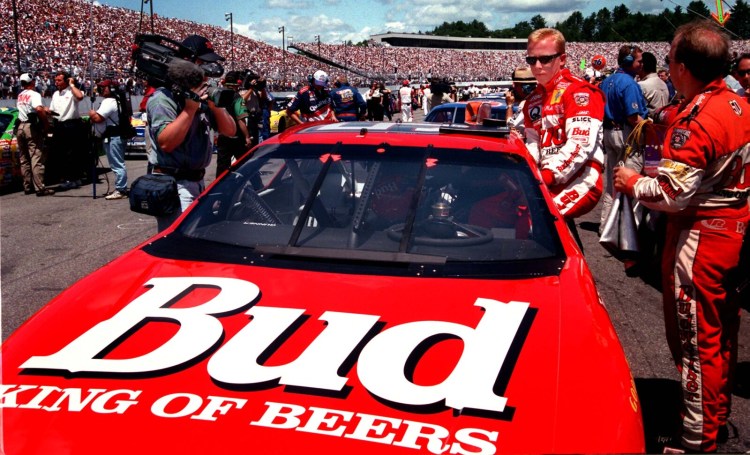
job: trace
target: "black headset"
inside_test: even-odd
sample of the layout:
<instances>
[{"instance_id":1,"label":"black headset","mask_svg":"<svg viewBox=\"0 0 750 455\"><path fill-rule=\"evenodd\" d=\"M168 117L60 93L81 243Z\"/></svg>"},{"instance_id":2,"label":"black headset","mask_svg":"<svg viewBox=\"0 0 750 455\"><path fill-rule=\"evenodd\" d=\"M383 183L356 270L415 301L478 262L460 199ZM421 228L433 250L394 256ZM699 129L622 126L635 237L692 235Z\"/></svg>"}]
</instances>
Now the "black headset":
<instances>
[{"instance_id":1,"label":"black headset","mask_svg":"<svg viewBox=\"0 0 750 455\"><path fill-rule=\"evenodd\" d=\"M631 67L633 64L635 60L633 54L635 51L635 46L631 45L630 46L630 50L628 54L624 57L623 57L621 62L620 63L621 66L626 67Z\"/></svg>"}]
</instances>

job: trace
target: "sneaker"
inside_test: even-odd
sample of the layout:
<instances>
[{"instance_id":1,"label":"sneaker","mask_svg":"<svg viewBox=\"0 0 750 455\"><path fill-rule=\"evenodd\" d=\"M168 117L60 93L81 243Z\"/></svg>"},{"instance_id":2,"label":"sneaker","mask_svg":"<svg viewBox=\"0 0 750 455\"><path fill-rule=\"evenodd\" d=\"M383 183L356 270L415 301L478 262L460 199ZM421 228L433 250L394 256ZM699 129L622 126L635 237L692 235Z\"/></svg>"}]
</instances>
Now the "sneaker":
<instances>
[{"instance_id":1,"label":"sneaker","mask_svg":"<svg viewBox=\"0 0 750 455\"><path fill-rule=\"evenodd\" d=\"M111 200L122 199L128 198L127 192L121 192L118 190L116 190L111 193L105 196L106 201L107 200Z\"/></svg>"},{"instance_id":2,"label":"sneaker","mask_svg":"<svg viewBox=\"0 0 750 455\"><path fill-rule=\"evenodd\" d=\"M51 189L47 188L45 188L41 190L36 192L37 197L41 197L45 196L54 195L55 193L55 191Z\"/></svg>"}]
</instances>

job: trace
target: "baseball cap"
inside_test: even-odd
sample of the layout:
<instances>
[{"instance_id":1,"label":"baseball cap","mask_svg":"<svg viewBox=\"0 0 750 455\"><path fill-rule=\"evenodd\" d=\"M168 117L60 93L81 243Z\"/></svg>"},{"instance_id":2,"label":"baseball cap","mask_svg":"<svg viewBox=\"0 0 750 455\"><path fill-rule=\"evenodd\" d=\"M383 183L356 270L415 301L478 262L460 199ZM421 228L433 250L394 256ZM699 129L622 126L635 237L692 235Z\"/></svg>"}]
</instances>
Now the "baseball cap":
<instances>
[{"instance_id":1,"label":"baseball cap","mask_svg":"<svg viewBox=\"0 0 750 455\"><path fill-rule=\"evenodd\" d=\"M519 67L514 70L512 78L512 82L523 83L535 83L537 82L531 71L529 67Z\"/></svg>"},{"instance_id":2,"label":"baseball cap","mask_svg":"<svg viewBox=\"0 0 750 455\"><path fill-rule=\"evenodd\" d=\"M25 73L21 75L19 79L21 83L28 83L32 82L32 78L31 77L28 73Z\"/></svg>"},{"instance_id":3,"label":"baseball cap","mask_svg":"<svg viewBox=\"0 0 750 455\"><path fill-rule=\"evenodd\" d=\"M327 73L321 70L319 70L314 73L313 78L313 83L318 86L323 87L327 85L328 81L328 77Z\"/></svg>"},{"instance_id":4,"label":"baseball cap","mask_svg":"<svg viewBox=\"0 0 750 455\"><path fill-rule=\"evenodd\" d=\"M183 40L182 44L193 51L196 57L206 62L215 62L220 60L222 61L226 59L215 53L212 43L205 37L198 35L191 35Z\"/></svg>"},{"instance_id":5,"label":"baseball cap","mask_svg":"<svg viewBox=\"0 0 750 455\"><path fill-rule=\"evenodd\" d=\"M405 80L401 83L405 86L408 86L409 85L409 81L407 80Z\"/></svg>"},{"instance_id":6,"label":"baseball cap","mask_svg":"<svg viewBox=\"0 0 750 455\"><path fill-rule=\"evenodd\" d=\"M105 79L97 83L97 86L100 87L110 87L114 85L112 81L108 79Z\"/></svg>"}]
</instances>

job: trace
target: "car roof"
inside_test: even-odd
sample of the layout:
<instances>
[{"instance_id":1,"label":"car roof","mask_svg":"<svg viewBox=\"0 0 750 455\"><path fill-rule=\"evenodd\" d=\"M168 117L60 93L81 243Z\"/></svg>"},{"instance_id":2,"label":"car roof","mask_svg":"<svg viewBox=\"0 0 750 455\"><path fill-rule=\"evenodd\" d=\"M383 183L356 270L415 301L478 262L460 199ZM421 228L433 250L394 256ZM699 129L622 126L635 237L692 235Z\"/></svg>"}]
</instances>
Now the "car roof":
<instances>
[{"instance_id":1,"label":"car roof","mask_svg":"<svg viewBox=\"0 0 750 455\"><path fill-rule=\"evenodd\" d=\"M376 144L407 146L427 146L436 145L469 150L480 148L488 151L510 153L526 157L526 150L522 142L508 137L509 129L504 127L462 124L414 123L361 122L322 123L304 124L290 129L280 134L276 139L282 143L300 142L305 143L338 143L371 145Z\"/></svg>"}]
</instances>

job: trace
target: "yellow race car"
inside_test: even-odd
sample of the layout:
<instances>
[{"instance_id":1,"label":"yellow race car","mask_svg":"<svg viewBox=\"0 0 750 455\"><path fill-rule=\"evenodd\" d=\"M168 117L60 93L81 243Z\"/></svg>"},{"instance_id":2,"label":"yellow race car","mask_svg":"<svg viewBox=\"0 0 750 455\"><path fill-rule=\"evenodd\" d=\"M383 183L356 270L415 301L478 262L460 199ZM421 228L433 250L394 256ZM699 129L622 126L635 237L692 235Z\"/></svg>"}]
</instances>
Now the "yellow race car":
<instances>
[{"instance_id":1,"label":"yellow race car","mask_svg":"<svg viewBox=\"0 0 750 455\"><path fill-rule=\"evenodd\" d=\"M270 126L271 134L276 134L284 131L288 127L293 125L294 121L286 114L286 108L292 97L293 96L286 96L288 97L274 99L270 114Z\"/></svg>"}]
</instances>

